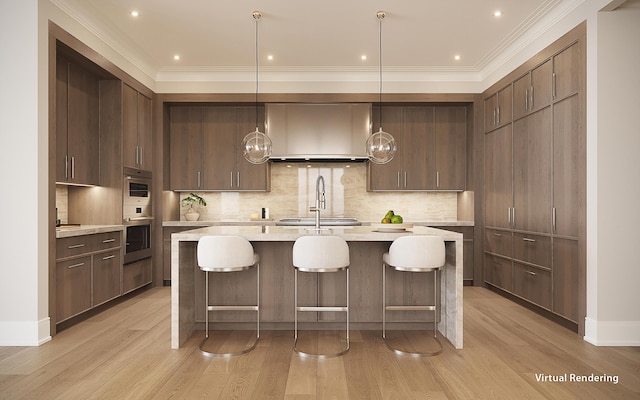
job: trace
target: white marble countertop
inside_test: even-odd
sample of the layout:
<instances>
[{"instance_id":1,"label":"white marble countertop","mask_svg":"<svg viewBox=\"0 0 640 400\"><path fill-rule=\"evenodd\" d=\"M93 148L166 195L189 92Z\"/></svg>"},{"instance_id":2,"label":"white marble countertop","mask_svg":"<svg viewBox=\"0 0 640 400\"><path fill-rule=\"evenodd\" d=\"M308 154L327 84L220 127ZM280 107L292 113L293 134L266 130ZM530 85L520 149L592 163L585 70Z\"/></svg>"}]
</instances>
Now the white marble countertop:
<instances>
[{"instance_id":1,"label":"white marble countertop","mask_svg":"<svg viewBox=\"0 0 640 400\"><path fill-rule=\"evenodd\" d=\"M93 234L117 231L124 231L124 225L67 225L69 226L56 227L56 238L60 238L73 237Z\"/></svg>"},{"instance_id":2,"label":"white marble countertop","mask_svg":"<svg viewBox=\"0 0 640 400\"><path fill-rule=\"evenodd\" d=\"M430 227L416 226L405 231L397 232L380 232L373 229L369 226L339 227L328 227L316 232L313 227L254 226L210 226L171 234L172 238L181 241L196 241L207 235L237 235L245 237L248 241L294 241L300 236L317 234L324 235L335 235L343 237L346 241L391 241L403 235L420 234L431 234L441 236L447 241L462 241L462 234Z\"/></svg>"},{"instance_id":3,"label":"white marble countertop","mask_svg":"<svg viewBox=\"0 0 640 400\"><path fill-rule=\"evenodd\" d=\"M164 221L162 224L163 227L186 227L227 226L275 226L276 222L275 220L262 220L240 221L218 221L205 220L201 221ZM474 227L474 221L446 220L432 220L430 221L426 221L410 222L413 224L419 226L467 226ZM361 221L362 226L367 226L372 223L369 221Z\"/></svg>"}]
</instances>

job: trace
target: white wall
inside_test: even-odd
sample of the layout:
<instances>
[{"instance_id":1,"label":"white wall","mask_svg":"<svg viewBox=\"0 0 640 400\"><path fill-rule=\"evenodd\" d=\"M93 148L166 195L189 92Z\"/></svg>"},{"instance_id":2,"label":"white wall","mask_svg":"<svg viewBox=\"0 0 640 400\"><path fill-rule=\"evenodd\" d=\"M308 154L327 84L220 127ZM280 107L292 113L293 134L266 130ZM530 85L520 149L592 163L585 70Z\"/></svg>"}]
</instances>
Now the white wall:
<instances>
[{"instance_id":1,"label":"white wall","mask_svg":"<svg viewBox=\"0 0 640 400\"><path fill-rule=\"evenodd\" d=\"M591 150L590 155L590 183L598 188L589 192L590 248L588 282L588 303L585 340L600 345L640 345L640 292L637 287L640 282L640 261L637 250L637 228L640 224L640 209L637 204L640 197L640 130L638 123L638 111L640 107L640 46L637 40L640 36L640 0L628 1L615 11L598 13L592 38L597 42L597 53L591 55L594 60L592 65L597 65L596 71L590 71L593 85L587 90L596 89L597 102L590 102L597 118L590 123Z\"/></svg>"},{"instance_id":2,"label":"white wall","mask_svg":"<svg viewBox=\"0 0 640 400\"><path fill-rule=\"evenodd\" d=\"M0 199L0 207L3 211L3 230L1 243L0 286L0 345L37 345L49 339L48 296L47 198L47 171L48 155L46 115L47 99L47 81L40 78L47 70L46 52L43 63L39 58L39 48L42 37L41 21L38 17L39 0L0 2L0 53L4 59L0 66L0 132L2 139L0 150L0 178L4 192ZM44 40L46 45L46 24Z\"/></svg>"}]
</instances>

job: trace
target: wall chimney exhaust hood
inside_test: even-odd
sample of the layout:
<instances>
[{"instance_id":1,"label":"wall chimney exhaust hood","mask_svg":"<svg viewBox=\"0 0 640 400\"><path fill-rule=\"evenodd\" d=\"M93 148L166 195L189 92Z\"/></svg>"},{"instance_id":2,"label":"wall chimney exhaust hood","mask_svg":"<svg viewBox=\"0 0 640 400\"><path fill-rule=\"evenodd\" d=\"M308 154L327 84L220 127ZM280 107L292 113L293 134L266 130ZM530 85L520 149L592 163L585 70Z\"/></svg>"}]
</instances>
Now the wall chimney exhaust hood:
<instances>
[{"instance_id":1,"label":"wall chimney exhaust hood","mask_svg":"<svg viewBox=\"0 0 640 400\"><path fill-rule=\"evenodd\" d=\"M365 143L371 132L371 111L372 107L370 103L266 103L266 134L272 139L272 161L287 160L315 160L319 161L342 160L367 160Z\"/></svg>"}]
</instances>

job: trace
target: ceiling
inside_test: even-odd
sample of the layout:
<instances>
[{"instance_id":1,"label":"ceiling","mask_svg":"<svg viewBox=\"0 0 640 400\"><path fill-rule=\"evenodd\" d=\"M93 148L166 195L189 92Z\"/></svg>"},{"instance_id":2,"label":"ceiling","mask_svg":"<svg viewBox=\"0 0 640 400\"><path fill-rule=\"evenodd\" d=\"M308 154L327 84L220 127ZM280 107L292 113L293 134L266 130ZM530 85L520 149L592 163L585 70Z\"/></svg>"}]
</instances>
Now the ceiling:
<instances>
[{"instance_id":1,"label":"ceiling","mask_svg":"<svg viewBox=\"0 0 640 400\"><path fill-rule=\"evenodd\" d=\"M57 6L154 79L167 72L206 72L221 73L254 71L256 64L255 52L256 24L251 12L258 9L263 15L258 24L260 71L295 72L373 72L379 70L380 26L375 12L385 10L386 16L382 22L382 62L384 71L417 73L426 72L478 73L484 69L538 21L558 8L562 0L332 0L317 1L301 0L239 0L228 2L204 0L50 0ZM503 13L499 18L492 15L497 9ZM138 17L131 17L132 10L140 12Z\"/></svg>"}]
</instances>

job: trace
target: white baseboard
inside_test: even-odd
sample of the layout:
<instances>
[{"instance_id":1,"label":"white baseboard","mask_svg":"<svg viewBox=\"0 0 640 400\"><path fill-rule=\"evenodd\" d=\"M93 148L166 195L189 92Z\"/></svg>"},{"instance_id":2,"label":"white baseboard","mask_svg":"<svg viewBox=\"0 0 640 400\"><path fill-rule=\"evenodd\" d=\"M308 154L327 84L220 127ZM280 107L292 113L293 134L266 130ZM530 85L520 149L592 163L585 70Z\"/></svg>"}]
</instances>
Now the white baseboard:
<instances>
[{"instance_id":1,"label":"white baseboard","mask_svg":"<svg viewBox=\"0 0 640 400\"><path fill-rule=\"evenodd\" d=\"M39 346L51 340L50 331L50 318L48 317L38 321L0 321L0 346Z\"/></svg>"},{"instance_id":2,"label":"white baseboard","mask_svg":"<svg viewBox=\"0 0 640 400\"><path fill-rule=\"evenodd\" d=\"M585 333L584 340L596 346L640 346L640 321L598 321L587 317L585 320Z\"/></svg>"}]
</instances>

